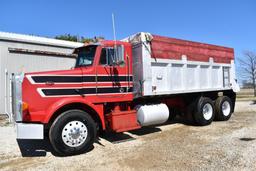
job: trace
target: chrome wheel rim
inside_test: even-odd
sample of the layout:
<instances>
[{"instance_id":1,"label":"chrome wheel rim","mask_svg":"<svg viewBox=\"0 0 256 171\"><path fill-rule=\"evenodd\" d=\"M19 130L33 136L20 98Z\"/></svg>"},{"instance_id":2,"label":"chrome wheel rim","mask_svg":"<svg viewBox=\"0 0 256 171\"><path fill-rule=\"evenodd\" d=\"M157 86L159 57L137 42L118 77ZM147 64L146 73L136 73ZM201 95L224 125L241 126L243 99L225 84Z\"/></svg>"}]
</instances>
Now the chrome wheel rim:
<instances>
[{"instance_id":1,"label":"chrome wheel rim","mask_svg":"<svg viewBox=\"0 0 256 171\"><path fill-rule=\"evenodd\" d=\"M62 131L62 139L65 144L70 147L77 147L84 143L88 135L88 130L86 126L83 122L79 121L70 121L72 122L68 122L64 127Z\"/></svg>"},{"instance_id":2,"label":"chrome wheel rim","mask_svg":"<svg viewBox=\"0 0 256 171\"><path fill-rule=\"evenodd\" d=\"M230 114L231 108L230 103L228 101L224 101L222 105L222 112L224 116L228 116Z\"/></svg>"},{"instance_id":3,"label":"chrome wheel rim","mask_svg":"<svg viewBox=\"0 0 256 171\"><path fill-rule=\"evenodd\" d=\"M203 115L204 119L209 120L212 118L213 114L213 108L211 104L207 103L203 106Z\"/></svg>"}]
</instances>

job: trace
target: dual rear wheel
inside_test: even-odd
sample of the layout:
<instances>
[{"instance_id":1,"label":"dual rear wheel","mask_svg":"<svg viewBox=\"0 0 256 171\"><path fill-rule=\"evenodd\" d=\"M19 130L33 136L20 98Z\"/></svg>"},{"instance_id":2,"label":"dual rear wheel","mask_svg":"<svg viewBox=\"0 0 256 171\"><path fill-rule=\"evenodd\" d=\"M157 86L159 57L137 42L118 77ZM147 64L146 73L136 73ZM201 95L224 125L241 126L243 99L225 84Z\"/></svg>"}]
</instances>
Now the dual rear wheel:
<instances>
[{"instance_id":1,"label":"dual rear wheel","mask_svg":"<svg viewBox=\"0 0 256 171\"><path fill-rule=\"evenodd\" d=\"M211 98L205 97L201 97L197 100L196 101L194 106L193 107L193 111L192 113L195 123L202 126L211 124L211 123L215 118L215 120L224 121L228 120L231 117L232 113L232 103L229 97L225 96L220 96L222 97L218 97L215 102L210 99Z\"/></svg>"}]
</instances>

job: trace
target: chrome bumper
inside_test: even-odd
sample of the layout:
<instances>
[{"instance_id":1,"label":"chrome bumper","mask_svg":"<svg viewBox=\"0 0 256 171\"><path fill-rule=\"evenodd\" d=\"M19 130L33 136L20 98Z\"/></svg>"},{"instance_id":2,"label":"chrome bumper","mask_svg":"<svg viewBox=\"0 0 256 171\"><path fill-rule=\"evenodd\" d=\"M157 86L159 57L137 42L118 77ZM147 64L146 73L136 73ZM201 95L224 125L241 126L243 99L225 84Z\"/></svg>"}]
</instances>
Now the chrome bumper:
<instances>
[{"instance_id":1,"label":"chrome bumper","mask_svg":"<svg viewBox=\"0 0 256 171\"><path fill-rule=\"evenodd\" d=\"M22 84L24 76L24 74L21 74L13 76L12 81L12 103L13 119L15 126L15 130L17 135L17 139L43 139L44 137L44 128L43 124L26 123L22 123L23 119L22 114Z\"/></svg>"},{"instance_id":2,"label":"chrome bumper","mask_svg":"<svg viewBox=\"0 0 256 171\"><path fill-rule=\"evenodd\" d=\"M39 124L25 123L15 123L16 127L17 139L44 139L44 128L43 124Z\"/></svg>"}]
</instances>

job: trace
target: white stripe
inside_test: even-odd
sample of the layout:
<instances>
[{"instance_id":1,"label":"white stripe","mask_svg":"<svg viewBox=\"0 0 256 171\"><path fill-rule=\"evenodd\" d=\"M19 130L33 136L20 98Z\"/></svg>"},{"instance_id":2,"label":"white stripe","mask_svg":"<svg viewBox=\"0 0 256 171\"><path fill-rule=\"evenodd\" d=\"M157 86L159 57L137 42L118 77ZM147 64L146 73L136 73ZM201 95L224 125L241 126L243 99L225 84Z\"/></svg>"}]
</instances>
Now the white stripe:
<instances>
[{"instance_id":1,"label":"white stripe","mask_svg":"<svg viewBox=\"0 0 256 171\"><path fill-rule=\"evenodd\" d=\"M80 94L74 95L62 95L50 96L46 96L43 92L42 90L49 89L81 89L81 87L75 87L69 88L71 87L67 88L62 87L60 88L37 88L37 92L39 93L41 97L66 97L77 96L81 96ZM126 92L122 93L104 93L88 94L82 94L88 96L102 95L106 95L110 94L113 95L118 94L116 95L123 94L131 94L134 92ZM113 88L111 87L97 87L100 88ZM95 87L85 87L88 88L97 88ZM117 87L112 87L115 88L119 88Z\"/></svg>"},{"instance_id":2,"label":"white stripe","mask_svg":"<svg viewBox=\"0 0 256 171\"><path fill-rule=\"evenodd\" d=\"M105 95L123 95L132 94L132 92L127 92L125 93L113 93L103 94L97 93L99 94L84 94L82 95L89 96L97 96L102 95L100 96ZM43 95L41 96L45 98L58 97L73 97L82 96L78 94L76 95L65 95L51 96L47 96Z\"/></svg>"},{"instance_id":3,"label":"white stripe","mask_svg":"<svg viewBox=\"0 0 256 171\"><path fill-rule=\"evenodd\" d=\"M67 85L75 84L79 85L84 84L111 84L115 81L110 81L106 82L82 82L76 83L78 82L68 83L55 83L54 81L53 85L59 85L66 84L64 85L68 84ZM129 81L122 81L117 83L123 84L127 83L127 85ZM43 85L41 84L45 85L47 83L33 83L36 84L40 84ZM130 84L133 84L132 80L131 82L130 80Z\"/></svg>"},{"instance_id":4,"label":"white stripe","mask_svg":"<svg viewBox=\"0 0 256 171\"><path fill-rule=\"evenodd\" d=\"M32 80L32 75L26 75L27 78L31 84L36 84L38 83L35 83L33 79Z\"/></svg>"},{"instance_id":5,"label":"white stripe","mask_svg":"<svg viewBox=\"0 0 256 171\"><path fill-rule=\"evenodd\" d=\"M117 86L90 86L86 87L52 87L38 88L36 89L78 89L93 88L121 88L122 86L121 87Z\"/></svg>"},{"instance_id":6,"label":"white stripe","mask_svg":"<svg viewBox=\"0 0 256 171\"><path fill-rule=\"evenodd\" d=\"M94 76L96 77L96 75L26 75L27 78L31 84L46 84L44 83L37 83L31 78L34 76L60 76L75 77L79 77ZM94 81L96 82L72 82L64 83L66 82L60 83L55 83L54 81L54 84L80 84L91 83L89 84L96 83L109 83L114 82L116 81L102 82L98 82ZM115 76L128 76L126 77L130 76L128 77L132 76L133 78L133 75L113 75ZM107 76L111 77L112 75L97 75L97 77L100 76ZM132 82L131 79L129 82L128 80L126 81L119 82L119 83Z\"/></svg>"},{"instance_id":7,"label":"white stripe","mask_svg":"<svg viewBox=\"0 0 256 171\"><path fill-rule=\"evenodd\" d=\"M29 74L25 76L96 76L94 73L94 75L58 75L60 74L56 75L52 74L51 75L47 74ZM104 74L99 74L101 75L96 75L99 76L128 76L127 74L112 75ZM128 75L130 76L134 76L132 75Z\"/></svg>"}]
</instances>

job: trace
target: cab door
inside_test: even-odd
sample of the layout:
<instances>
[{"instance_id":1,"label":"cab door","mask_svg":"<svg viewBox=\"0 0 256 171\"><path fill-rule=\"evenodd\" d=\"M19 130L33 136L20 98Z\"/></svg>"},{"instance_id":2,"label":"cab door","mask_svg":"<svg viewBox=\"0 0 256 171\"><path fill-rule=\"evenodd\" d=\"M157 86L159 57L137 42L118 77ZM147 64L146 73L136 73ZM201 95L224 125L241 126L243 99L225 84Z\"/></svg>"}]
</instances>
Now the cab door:
<instances>
[{"instance_id":1,"label":"cab door","mask_svg":"<svg viewBox=\"0 0 256 171\"><path fill-rule=\"evenodd\" d=\"M96 68L96 72L97 96L103 96L101 97L111 98L112 102L122 97L126 96L131 95L132 91L131 86L131 74L129 70L130 61L128 61L125 57L126 53L125 49L123 45L118 45L114 46L105 46L101 48L101 52L98 60Z\"/></svg>"}]
</instances>

